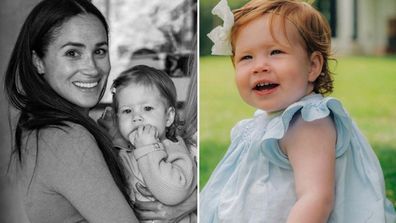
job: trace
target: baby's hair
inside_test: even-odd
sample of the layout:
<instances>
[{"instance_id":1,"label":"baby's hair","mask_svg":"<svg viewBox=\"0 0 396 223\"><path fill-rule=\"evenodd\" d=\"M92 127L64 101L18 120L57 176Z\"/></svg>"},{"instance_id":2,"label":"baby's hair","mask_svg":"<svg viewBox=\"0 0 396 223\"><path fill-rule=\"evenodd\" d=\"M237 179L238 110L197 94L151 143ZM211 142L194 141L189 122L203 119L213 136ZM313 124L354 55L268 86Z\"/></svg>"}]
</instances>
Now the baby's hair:
<instances>
[{"instance_id":1,"label":"baby's hair","mask_svg":"<svg viewBox=\"0 0 396 223\"><path fill-rule=\"evenodd\" d=\"M247 24L249 22L267 13L280 16L282 20L283 29L286 36L286 20L290 22L295 26L303 40L303 44L309 56L314 52L319 52L323 57L324 61L321 73L314 82L314 92L324 95L333 92L333 73L330 71L328 61L331 60L336 60L331 57L331 29L326 19L314 8L309 4L300 0L252 0L242 7L240 9L234 10L234 25L231 32L232 60L234 60L235 40L240 28ZM272 27L273 17L270 17L270 31L273 37Z\"/></svg>"},{"instance_id":2,"label":"baby's hair","mask_svg":"<svg viewBox=\"0 0 396 223\"><path fill-rule=\"evenodd\" d=\"M175 117L172 125L167 128L166 133L166 137L171 140L177 141L176 137L177 129L179 128L180 122L178 113L176 109L177 99L176 87L173 82L167 74L163 71L144 65L138 65L122 72L114 81L111 88L113 93L112 100L112 104L113 110L117 115L118 111L118 103L116 95L122 88L126 87L132 83L144 86L156 88L165 101L165 107L173 107L175 111Z\"/></svg>"}]
</instances>

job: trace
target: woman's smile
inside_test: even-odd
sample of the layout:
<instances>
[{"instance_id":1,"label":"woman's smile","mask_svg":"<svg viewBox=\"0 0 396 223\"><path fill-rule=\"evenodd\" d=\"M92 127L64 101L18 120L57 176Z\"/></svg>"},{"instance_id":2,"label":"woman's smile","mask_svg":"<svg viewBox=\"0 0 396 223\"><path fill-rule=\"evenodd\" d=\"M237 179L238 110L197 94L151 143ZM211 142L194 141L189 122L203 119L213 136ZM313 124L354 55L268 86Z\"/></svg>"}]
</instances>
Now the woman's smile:
<instances>
[{"instance_id":1,"label":"woman's smile","mask_svg":"<svg viewBox=\"0 0 396 223\"><path fill-rule=\"evenodd\" d=\"M89 82L75 81L76 82L72 82L75 86L84 90L92 89L98 86L99 82L100 81L91 82L93 81Z\"/></svg>"}]
</instances>

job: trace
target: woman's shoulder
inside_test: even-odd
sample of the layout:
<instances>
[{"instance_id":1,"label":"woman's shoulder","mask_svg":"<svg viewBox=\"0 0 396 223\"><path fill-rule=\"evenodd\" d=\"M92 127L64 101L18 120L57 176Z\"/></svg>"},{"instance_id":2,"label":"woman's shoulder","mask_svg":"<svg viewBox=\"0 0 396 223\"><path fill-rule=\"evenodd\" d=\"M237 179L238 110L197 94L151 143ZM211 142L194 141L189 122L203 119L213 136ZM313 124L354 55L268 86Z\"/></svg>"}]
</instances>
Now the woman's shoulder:
<instances>
[{"instance_id":1,"label":"woman's shoulder","mask_svg":"<svg viewBox=\"0 0 396 223\"><path fill-rule=\"evenodd\" d=\"M21 173L27 176L37 175L42 185L46 185L46 189L58 191L65 185L69 185L67 181L68 177L83 174L93 168L100 170L107 168L100 150L94 138L87 129L80 125L73 123L64 123L67 125L57 126L52 126L44 128L39 131L26 132L23 139L23 160L24 164ZM27 186L29 181L25 181Z\"/></svg>"},{"instance_id":2,"label":"woman's shoulder","mask_svg":"<svg viewBox=\"0 0 396 223\"><path fill-rule=\"evenodd\" d=\"M64 125L49 126L41 130L40 131L40 136L45 137L48 139L52 139L56 138L56 140L61 140L67 138L81 138L86 137L89 135L91 135L87 129L81 125L76 123L70 122L64 122Z\"/></svg>"},{"instance_id":3,"label":"woman's shoulder","mask_svg":"<svg viewBox=\"0 0 396 223\"><path fill-rule=\"evenodd\" d=\"M99 154L98 146L95 139L91 133L87 129L81 125L74 123L70 122L66 122L64 126L54 126L48 127L40 131L38 138L40 147L43 151L50 150L52 154L58 157L65 157L76 158L87 153L94 154Z\"/></svg>"}]
</instances>

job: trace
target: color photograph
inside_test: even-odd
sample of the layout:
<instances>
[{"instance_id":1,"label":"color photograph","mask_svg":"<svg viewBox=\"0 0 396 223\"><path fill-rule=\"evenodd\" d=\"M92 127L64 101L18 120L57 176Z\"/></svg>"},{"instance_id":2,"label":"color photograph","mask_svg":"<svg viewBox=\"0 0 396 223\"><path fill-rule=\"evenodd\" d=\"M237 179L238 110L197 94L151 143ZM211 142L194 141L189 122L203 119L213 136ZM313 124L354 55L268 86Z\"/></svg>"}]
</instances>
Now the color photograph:
<instances>
[{"instance_id":1,"label":"color photograph","mask_svg":"<svg viewBox=\"0 0 396 223\"><path fill-rule=\"evenodd\" d=\"M391 0L369 1L352 0L344 1L331 0L301 1L218 1L200 0L200 7L200 149L200 193L199 208L200 222L395 222L396 186L396 118L395 114L396 90L394 86L396 65L395 47L396 25L396 2Z\"/></svg>"}]
</instances>

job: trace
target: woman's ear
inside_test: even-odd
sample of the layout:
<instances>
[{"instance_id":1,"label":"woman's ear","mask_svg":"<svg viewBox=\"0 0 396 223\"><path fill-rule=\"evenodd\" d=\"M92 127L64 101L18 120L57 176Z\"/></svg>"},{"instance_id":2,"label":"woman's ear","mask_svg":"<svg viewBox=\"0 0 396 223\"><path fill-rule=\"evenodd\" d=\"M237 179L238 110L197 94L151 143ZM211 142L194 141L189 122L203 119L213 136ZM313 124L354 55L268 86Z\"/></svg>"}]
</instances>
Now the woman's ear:
<instances>
[{"instance_id":1,"label":"woman's ear","mask_svg":"<svg viewBox=\"0 0 396 223\"><path fill-rule=\"evenodd\" d=\"M316 51L312 53L310 57L310 63L311 69L309 74L308 79L310 82L314 82L321 73L322 72L323 62L324 61L323 57L321 53L317 51Z\"/></svg>"},{"instance_id":2,"label":"woman's ear","mask_svg":"<svg viewBox=\"0 0 396 223\"><path fill-rule=\"evenodd\" d=\"M170 127L173 123L175 118L175 108L173 107L169 107L167 111L167 115L166 113L167 118L166 123L166 127Z\"/></svg>"},{"instance_id":3,"label":"woman's ear","mask_svg":"<svg viewBox=\"0 0 396 223\"><path fill-rule=\"evenodd\" d=\"M32 50L32 59L33 64L36 68L38 73L40 74L44 74L45 72L43 61L41 59L34 50L33 52Z\"/></svg>"}]
</instances>

